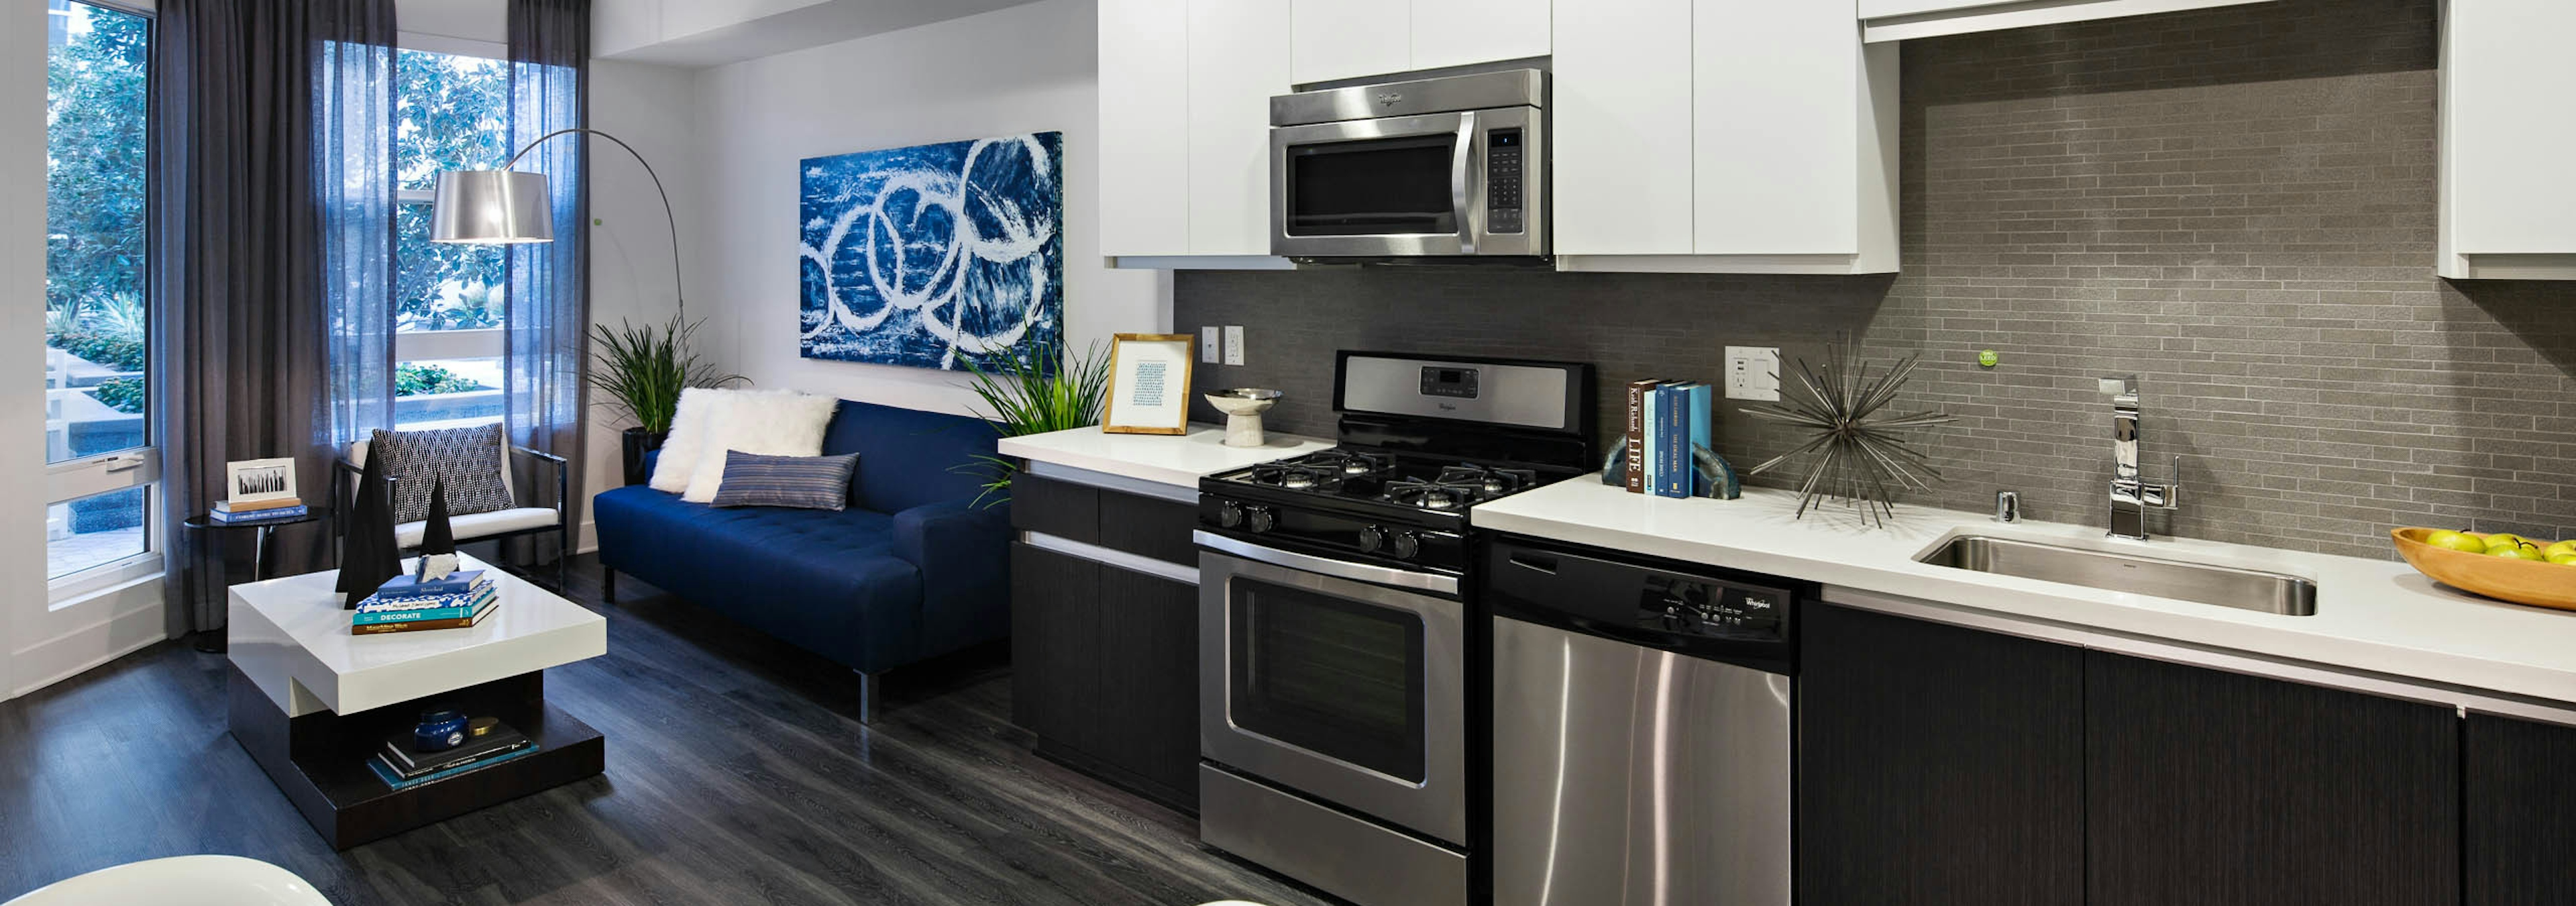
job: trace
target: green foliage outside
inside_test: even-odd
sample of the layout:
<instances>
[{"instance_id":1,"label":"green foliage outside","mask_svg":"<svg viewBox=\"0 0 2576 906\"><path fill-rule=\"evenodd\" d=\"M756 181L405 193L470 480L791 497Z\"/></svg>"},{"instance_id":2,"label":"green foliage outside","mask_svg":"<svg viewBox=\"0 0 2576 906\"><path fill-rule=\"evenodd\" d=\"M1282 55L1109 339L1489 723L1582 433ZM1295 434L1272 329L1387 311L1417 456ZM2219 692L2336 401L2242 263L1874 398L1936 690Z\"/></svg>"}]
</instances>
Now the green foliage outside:
<instances>
[{"instance_id":1,"label":"green foliage outside","mask_svg":"<svg viewBox=\"0 0 2576 906\"><path fill-rule=\"evenodd\" d=\"M48 141L46 302L49 327L80 325L92 311L120 298L142 300L145 275L145 87L150 35L149 19L101 10L88 16L89 30L48 52Z\"/></svg>"},{"instance_id":2,"label":"green foliage outside","mask_svg":"<svg viewBox=\"0 0 2576 906\"><path fill-rule=\"evenodd\" d=\"M505 122L509 90L508 66L505 62L403 49L396 54L395 116L397 185L403 190L432 190L440 169L497 169L509 155ZM395 284L398 328L404 330L492 329L503 326L504 250L497 246L454 245L429 242L432 206L413 203L396 206Z\"/></svg>"},{"instance_id":3,"label":"green foliage outside","mask_svg":"<svg viewBox=\"0 0 2576 906\"><path fill-rule=\"evenodd\" d=\"M122 377L105 380L89 391L99 402L119 412L129 414L142 414L146 407L146 385L144 379L133 377Z\"/></svg>"},{"instance_id":4,"label":"green foliage outside","mask_svg":"<svg viewBox=\"0 0 2576 906\"><path fill-rule=\"evenodd\" d=\"M396 367L396 396L452 393L486 389L482 384L436 365L403 363Z\"/></svg>"}]
</instances>

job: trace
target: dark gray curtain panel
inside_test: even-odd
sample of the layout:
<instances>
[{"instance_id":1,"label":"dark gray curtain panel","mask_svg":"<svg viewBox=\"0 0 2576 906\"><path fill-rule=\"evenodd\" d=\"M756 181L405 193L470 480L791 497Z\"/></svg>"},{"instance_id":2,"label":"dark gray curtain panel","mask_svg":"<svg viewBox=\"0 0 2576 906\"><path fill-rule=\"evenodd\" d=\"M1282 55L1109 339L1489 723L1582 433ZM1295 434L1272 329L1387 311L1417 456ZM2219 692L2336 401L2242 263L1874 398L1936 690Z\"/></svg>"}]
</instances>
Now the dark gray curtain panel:
<instances>
[{"instance_id":1,"label":"dark gray curtain panel","mask_svg":"<svg viewBox=\"0 0 2576 906\"><path fill-rule=\"evenodd\" d=\"M165 548L172 602L192 631L223 625L226 575L218 536L181 530L177 523L222 498L226 461L290 455L298 460L298 493L317 509L328 501L329 465L343 441L388 423L392 400L393 76L394 0L161 0L151 72L154 266L152 312L155 398L161 401ZM279 531L278 573L308 572L330 566L328 526L305 525Z\"/></svg>"},{"instance_id":2,"label":"dark gray curtain panel","mask_svg":"<svg viewBox=\"0 0 2576 906\"><path fill-rule=\"evenodd\" d=\"M587 137L578 133L550 139L522 158L514 168L547 174L554 219L554 242L510 247L505 308L508 337L504 371L505 421L513 443L560 456L568 462L571 499L565 501L566 518L578 527L582 517L584 381L589 323L586 162ZM510 146L515 150L558 130L584 127L591 0L509 0L508 49L511 68L509 115ZM520 486L548 496L556 492L550 469L534 468L525 457L514 457ZM566 555L550 537L522 540L512 554L525 563Z\"/></svg>"}]
</instances>

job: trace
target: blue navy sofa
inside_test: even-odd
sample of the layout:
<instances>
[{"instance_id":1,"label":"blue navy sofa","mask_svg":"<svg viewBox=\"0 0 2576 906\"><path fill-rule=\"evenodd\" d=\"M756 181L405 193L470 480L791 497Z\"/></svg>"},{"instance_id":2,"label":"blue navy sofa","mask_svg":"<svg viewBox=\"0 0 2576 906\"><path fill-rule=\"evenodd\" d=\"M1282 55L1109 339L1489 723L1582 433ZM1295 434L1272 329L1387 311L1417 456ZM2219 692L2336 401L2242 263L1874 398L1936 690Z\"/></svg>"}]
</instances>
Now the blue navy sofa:
<instances>
[{"instance_id":1,"label":"blue navy sofa","mask_svg":"<svg viewBox=\"0 0 2576 906\"><path fill-rule=\"evenodd\" d=\"M597 494L592 507L606 595L613 603L615 574L621 572L849 667L860 675L860 719L873 722L878 710L878 676L887 670L1009 636L1009 518L1007 502L976 505L984 478L973 457L995 454L998 432L984 420L843 400L828 426L824 454L859 453L848 510L834 511L764 507L716 508L638 484Z\"/></svg>"}]
</instances>

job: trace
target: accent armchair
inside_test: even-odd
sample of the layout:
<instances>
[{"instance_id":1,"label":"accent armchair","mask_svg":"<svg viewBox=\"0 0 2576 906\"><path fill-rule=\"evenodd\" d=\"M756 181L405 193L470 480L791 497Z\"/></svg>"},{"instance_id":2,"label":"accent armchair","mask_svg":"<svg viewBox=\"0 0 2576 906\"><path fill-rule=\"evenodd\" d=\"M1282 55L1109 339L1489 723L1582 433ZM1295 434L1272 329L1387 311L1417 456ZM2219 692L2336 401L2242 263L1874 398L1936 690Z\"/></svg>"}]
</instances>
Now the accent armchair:
<instances>
[{"instance_id":1,"label":"accent armchair","mask_svg":"<svg viewBox=\"0 0 2576 906\"><path fill-rule=\"evenodd\" d=\"M564 587L567 563L574 549L568 505L570 500L568 461L563 457L504 442L505 462L515 462L517 457L529 458L553 473L554 490L550 504L538 506L536 492L519 489L510 469L503 469L502 483L516 507L494 511L451 516L454 539L460 544L555 533L559 541L555 585L558 590ZM355 501L357 482L369 452L369 441L353 441L346 455L335 463L335 479L331 484L331 506L335 525L344 526ZM422 520L396 524L395 538L398 549L411 552L421 543L426 525ZM385 475L388 507L401 475Z\"/></svg>"}]
</instances>

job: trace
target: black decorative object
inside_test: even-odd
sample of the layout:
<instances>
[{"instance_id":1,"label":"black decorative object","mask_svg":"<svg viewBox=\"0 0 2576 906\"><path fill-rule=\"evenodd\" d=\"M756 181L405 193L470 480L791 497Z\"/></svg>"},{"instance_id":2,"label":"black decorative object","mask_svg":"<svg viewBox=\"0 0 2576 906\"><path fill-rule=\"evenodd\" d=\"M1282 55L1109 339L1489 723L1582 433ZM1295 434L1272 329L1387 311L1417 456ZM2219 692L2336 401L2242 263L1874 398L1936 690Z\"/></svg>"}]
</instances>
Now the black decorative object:
<instances>
[{"instance_id":1,"label":"black decorative object","mask_svg":"<svg viewBox=\"0 0 2576 906\"><path fill-rule=\"evenodd\" d=\"M1801 358L1799 377L1808 398L1765 407L1741 409L1747 415L1809 429L1814 434L1797 447L1747 470L1757 475L1807 453L1818 452L1797 489L1801 496L1797 516L1830 497L1862 508L1873 522L1883 525L1884 517L1893 515L1893 495L1899 487L1923 490L1940 477L1926 456L1910 447L1900 433L1955 421L1953 415L1932 411L1888 415L1879 413L1897 396L1919 361L1908 355L1872 379L1866 362L1855 369L1849 360L1847 339L1829 346L1823 369L1814 368Z\"/></svg>"},{"instance_id":2,"label":"black decorative object","mask_svg":"<svg viewBox=\"0 0 2576 906\"><path fill-rule=\"evenodd\" d=\"M351 608L377 590L385 581L401 574L400 549L395 537L391 495L382 465L383 457L370 455L362 468L348 526L344 528L342 559L336 590L344 594L344 608Z\"/></svg>"},{"instance_id":3,"label":"black decorative object","mask_svg":"<svg viewBox=\"0 0 2576 906\"><path fill-rule=\"evenodd\" d=\"M628 427L621 434L624 484L630 486L648 483L650 475L645 465L645 454L660 449L667 438L668 431L649 431L641 427Z\"/></svg>"},{"instance_id":4,"label":"black decorative object","mask_svg":"<svg viewBox=\"0 0 2576 906\"><path fill-rule=\"evenodd\" d=\"M415 575L422 582L436 581L455 571L458 565L456 544L442 479L434 480L430 501L424 522L422 539L418 547L418 568Z\"/></svg>"}]
</instances>

